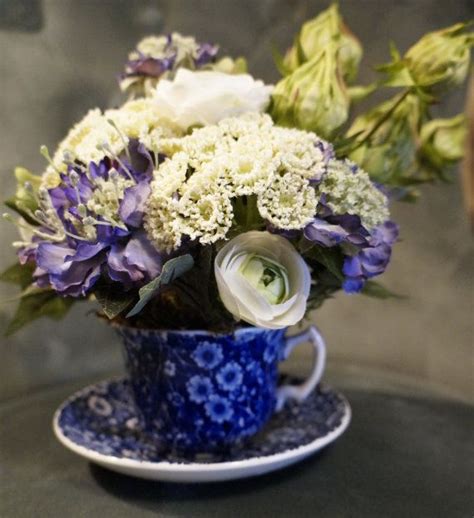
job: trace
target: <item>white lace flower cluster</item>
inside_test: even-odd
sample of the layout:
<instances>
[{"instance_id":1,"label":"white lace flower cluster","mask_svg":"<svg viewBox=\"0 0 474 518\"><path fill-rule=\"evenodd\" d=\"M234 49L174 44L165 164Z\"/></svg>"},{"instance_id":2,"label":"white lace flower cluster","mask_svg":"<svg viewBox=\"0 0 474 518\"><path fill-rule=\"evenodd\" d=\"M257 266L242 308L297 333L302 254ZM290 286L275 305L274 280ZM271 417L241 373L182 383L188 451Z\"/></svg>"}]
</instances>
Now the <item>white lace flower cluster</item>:
<instances>
[{"instance_id":1,"label":"white lace flower cluster","mask_svg":"<svg viewBox=\"0 0 474 518\"><path fill-rule=\"evenodd\" d=\"M57 173L66 171L68 162L77 160L87 165L91 162L99 163L105 156L118 156L128 144L130 139L139 139L146 143L149 134L153 133L154 139L179 135L180 131L171 123L161 117L153 101L149 99L139 99L127 102L119 108L107 110L103 112L98 108L89 111L84 118L71 129L65 138L59 145L43 178L44 186L51 188L57 180Z\"/></svg>"},{"instance_id":2,"label":"white lace flower cluster","mask_svg":"<svg viewBox=\"0 0 474 518\"><path fill-rule=\"evenodd\" d=\"M389 216L388 201L386 196L372 183L368 174L351 161L347 160L330 160L327 166L327 171L317 188L318 196L325 195L326 203L335 214L353 214L359 216L364 227L371 229L387 220Z\"/></svg>"},{"instance_id":3,"label":"white lace flower cluster","mask_svg":"<svg viewBox=\"0 0 474 518\"><path fill-rule=\"evenodd\" d=\"M156 153L162 153L168 157L155 172L145 223L149 235L158 248L170 251L179 247L185 237L203 244L209 244L225 238L233 222L233 210L232 201L235 197L256 195L259 215L276 227L282 229L301 229L314 217L318 200L310 180L319 181L325 172L326 157L329 145L313 133L274 126L272 120L267 114L249 113L238 117L224 119L216 125L203 127L182 138L156 139L148 138L147 145Z\"/></svg>"}]
</instances>

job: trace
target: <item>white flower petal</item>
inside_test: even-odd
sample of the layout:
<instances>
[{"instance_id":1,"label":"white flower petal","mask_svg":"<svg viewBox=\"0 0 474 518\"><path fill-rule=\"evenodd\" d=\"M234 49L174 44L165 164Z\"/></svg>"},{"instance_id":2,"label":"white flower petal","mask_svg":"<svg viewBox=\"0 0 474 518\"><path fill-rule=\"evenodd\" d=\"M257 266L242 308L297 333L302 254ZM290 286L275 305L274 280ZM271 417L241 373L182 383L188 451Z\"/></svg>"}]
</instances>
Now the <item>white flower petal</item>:
<instances>
[{"instance_id":1,"label":"white flower petal","mask_svg":"<svg viewBox=\"0 0 474 518\"><path fill-rule=\"evenodd\" d=\"M267 232L252 231L240 235L225 245L216 256L215 265L215 273L220 296L224 305L235 317L253 325L271 329L279 329L295 324L303 318L311 284L311 278L308 266L289 241L281 236L271 234ZM271 304L258 289L245 278L240 271L240 267L249 256L257 254L274 262L288 272L289 295L281 304Z\"/></svg>"},{"instance_id":2,"label":"white flower petal","mask_svg":"<svg viewBox=\"0 0 474 518\"><path fill-rule=\"evenodd\" d=\"M248 112L263 112L268 105L273 87L255 79L247 74L231 75L215 71L193 71L180 68L173 80L161 80L154 91L153 99L162 117L169 119L182 128L186 129L194 125L212 125L225 118L232 117Z\"/></svg>"}]
</instances>

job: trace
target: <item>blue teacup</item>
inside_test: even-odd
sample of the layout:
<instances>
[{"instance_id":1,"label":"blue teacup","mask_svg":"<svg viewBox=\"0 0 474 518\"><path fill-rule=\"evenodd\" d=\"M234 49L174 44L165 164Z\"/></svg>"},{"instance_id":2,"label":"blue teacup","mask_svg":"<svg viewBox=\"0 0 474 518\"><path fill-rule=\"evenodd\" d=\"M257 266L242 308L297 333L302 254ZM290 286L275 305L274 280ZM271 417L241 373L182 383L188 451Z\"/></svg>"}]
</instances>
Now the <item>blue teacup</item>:
<instances>
[{"instance_id":1,"label":"blue teacup","mask_svg":"<svg viewBox=\"0 0 474 518\"><path fill-rule=\"evenodd\" d=\"M240 443L260 430L274 412L280 410L288 399L303 401L316 386L323 372L325 361L325 350L324 343L316 328L312 327L296 336L285 338L285 330L270 330L251 327L238 329L233 334L216 334L204 331L174 331L142 330L117 326L118 333L124 338L126 367L130 378L135 403L144 430L157 432L166 449L183 452L215 452ZM289 355L295 346L309 340L316 349L316 361L311 374L306 382L298 386L290 385L278 386L278 363Z\"/></svg>"}]
</instances>

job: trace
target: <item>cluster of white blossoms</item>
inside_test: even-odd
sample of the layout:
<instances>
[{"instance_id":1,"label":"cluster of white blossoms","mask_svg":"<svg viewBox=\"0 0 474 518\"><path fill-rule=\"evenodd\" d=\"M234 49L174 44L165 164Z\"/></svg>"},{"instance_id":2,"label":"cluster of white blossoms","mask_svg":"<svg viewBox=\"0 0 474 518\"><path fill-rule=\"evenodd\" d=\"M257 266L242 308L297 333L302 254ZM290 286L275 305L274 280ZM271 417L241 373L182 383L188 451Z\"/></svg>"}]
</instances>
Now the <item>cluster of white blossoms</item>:
<instances>
[{"instance_id":1,"label":"cluster of white blossoms","mask_svg":"<svg viewBox=\"0 0 474 518\"><path fill-rule=\"evenodd\" d=\"M179 135L180 131L169 121L161 117L153 101L149 99L139 99L126 102L121 108L107 110L103 112L98 108L89 111L84 118L71 129L65 138L59 145L43 178L43 185L50 188L58 181L57 173L66 171L68 163L75 160L79 161L87 165L91 162L99 163L106 156L117 156L124 151L130 139L139 139L146 144L149 134L152 133L154 139Z\"/></svg>"},{"instance_id":2,"label":"cluster of white blossoms","mask_svg":"<svg viewBox=\"0 0 474 518\"><path fill-rule=\"evenodd\" d=\"M189 135L181 138L159 139L146 142L153 152L167 155L166 160L155 170L151 196L148 201L145 225L150 237L159 249L170 251L179 247L185 237L203 244L209 244L225 238L233 222L232 200L239 196L256 196L260 216L279 229L301 229L315 216L318 199L311 181L319 181L325 172L328 145L313 133L274 126L272 119L266 114L248 113L238 117L224 119L217 124L196 129Z\"/></svg>"},{"instance_id":3,"label":"cluster of white blossoms","mask_svg":"<svg viewBox=\"0 0 474 518\"><path fill-rule=\"evenodd\" d=\"M388 201L386 196L372 183L368 174L356 165L348 160L330 160L327 166L327 170L317 190L319 196L324 194L326 205L336 214L353 214L359 216L364 227L370 229L386 221L389 217Z\"/></svg>"}]
</instances>

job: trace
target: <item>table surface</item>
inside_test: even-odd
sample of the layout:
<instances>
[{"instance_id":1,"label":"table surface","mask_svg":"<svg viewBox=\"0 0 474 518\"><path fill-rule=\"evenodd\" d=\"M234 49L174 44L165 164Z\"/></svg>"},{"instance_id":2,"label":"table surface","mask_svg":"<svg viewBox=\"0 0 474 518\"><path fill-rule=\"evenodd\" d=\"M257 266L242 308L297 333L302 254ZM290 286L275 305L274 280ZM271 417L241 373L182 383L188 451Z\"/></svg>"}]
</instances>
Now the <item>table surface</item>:
<instances>
[{"instance_id":1,"label":"table surface","mask_svg":"<svg viewBox=\"0 0 474 518\"><path fill-rule=\"evenodd\" d=\"M471 518L474 514L474 444L472 439L474 427L474 406L450 400L409 394L409 390L384 390L383 383L376 387L352 386L343 390L353 408L353 420L347 432L332 446L301 463L281 471L251 479L201 485L152 482L120 475L90 464L62 447L54 438L51 428L51 418L56 407L71 393L85 384L76 382L0 404L0 514L1 518L44 517L148 517L276 517L416 517Z\"/></svg>"}]
</instances>

